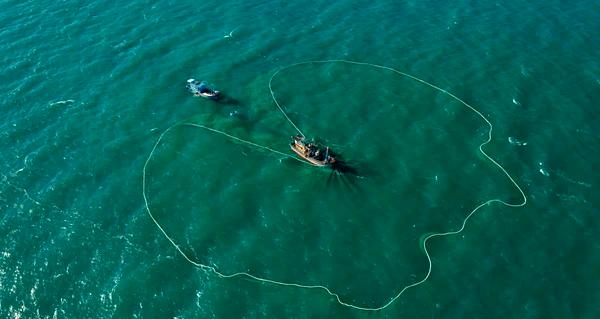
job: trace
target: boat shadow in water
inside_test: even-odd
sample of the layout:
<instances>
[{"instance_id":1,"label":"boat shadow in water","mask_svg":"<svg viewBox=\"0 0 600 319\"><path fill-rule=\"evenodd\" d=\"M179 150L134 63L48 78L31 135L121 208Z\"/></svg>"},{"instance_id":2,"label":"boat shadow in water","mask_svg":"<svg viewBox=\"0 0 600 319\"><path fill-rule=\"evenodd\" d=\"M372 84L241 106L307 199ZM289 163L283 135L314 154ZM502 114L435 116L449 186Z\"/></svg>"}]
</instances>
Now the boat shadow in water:
<instances>
[{"instance_id":1,"label":"boat shadow in water","mask_svg":"<svg viewBox=\"0 0 600 319\"><path fill-rule=\"evenodd\" d=\"M336 159L336 162L330 165L331 172L326 181L326 188L337 188L339 187L348 192L357 194L361 193L360 184L360 180L366 177L362 175L365 173L358 169L359 165L355 163L350 163L342 159L339 155L335 155Z\"/></svg>"},{"instance_id":2,"label":"boat shadow in water","mask_svg":"<svg viewBox=\"0 0 600 319\"><path fill-rule=\"evenodd\" d=\"M341 175L358 176L359 176L359 172L356 167L349 165L346 161L340 160L338 155L336 158L336 162L332 164L331 165L331 169L335 172Z\"/></svg>"},{"instance_id":3,"label":"boat shadow in water","mask_svg":"<svg viewBox=\"0 0 600 319\"><path fill-rule=\"evenodd\" d=\"M221 92L219 95L219 96L218 100L215 100L216 103L225 105L242 106L242 105L239 100L236 99L229 95L225 94Z\"/></svg>"}]
</instances>

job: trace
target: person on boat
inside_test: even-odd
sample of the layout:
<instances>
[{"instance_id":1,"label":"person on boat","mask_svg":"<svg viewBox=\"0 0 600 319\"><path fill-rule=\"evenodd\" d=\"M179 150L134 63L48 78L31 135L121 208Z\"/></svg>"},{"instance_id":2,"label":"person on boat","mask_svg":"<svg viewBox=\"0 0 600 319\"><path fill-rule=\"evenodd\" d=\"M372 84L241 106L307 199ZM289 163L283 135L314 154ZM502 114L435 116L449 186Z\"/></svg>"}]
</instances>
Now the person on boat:
<instances>
[{"instance_id":1,"label":"person on boat","mask_svg":"<svg viewBox=\"0 0 600 319\"><path fill-rule=\"evenodd\" d=\"M293 140L291 144L292 148L296 150L297 153L306 159L312 159L321 162L318 166L331 165L336 164L336 159L330 155L329 148L321 148L315 144L309 142L305 142L305 136L297 135L292 137Z\"/></svg>"},{"instance_id":2,"label":"person on boat","mask_svg":"<svg viewBox=\"0 0 600 319\"><path fill-rule=\"evenodd\" d=\"M207 98L213 100L219 100L219 91L216 91L210 88L204 81L200 82L194 79L189 79L186 86L191 93L195 96L199 96Z\"/></svg>"},{"instance_id":3,"label":"person on boat","mask_svg":"<svg viewBox=\"0 0 600 319\"><path fill-rule=\"evenodd\" d=\"M314 158L318 160L322 160L322 155L321 150L317 149L314 153Z\"/></svg>"},{"instance_id":4,"label":"person on boat","mask_svg":"<svg viewBox=\"0 0 600 319\"><path fill-rule=\"evenodd\" d=\"M198 93L201 94L213 94L214 92L210 89L208 87L206 84L207 83L201 82L197 87Z\"/></svg>"},{"instance_id":5,"label":"person on boat","mask_svg":"<svg viewBox=\"0 0 600 319\"><path fill-rule=\"evenodd\" d=\"M336 161L335 157L331 156L330 151L329 153L329 148L328 146L325 150L325 154L322 154L322 160L326 162L326 163L331 165L335 163Z\"/></svg>"}]
</instances>

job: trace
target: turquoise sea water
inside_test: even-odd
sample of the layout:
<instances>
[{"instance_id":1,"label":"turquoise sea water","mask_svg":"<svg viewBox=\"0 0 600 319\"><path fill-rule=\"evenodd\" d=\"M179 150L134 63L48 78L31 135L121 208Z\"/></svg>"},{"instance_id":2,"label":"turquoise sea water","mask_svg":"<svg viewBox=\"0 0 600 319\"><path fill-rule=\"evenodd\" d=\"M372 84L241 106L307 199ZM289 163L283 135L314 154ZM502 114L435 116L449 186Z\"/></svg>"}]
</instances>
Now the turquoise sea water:
<instances>
[{"instance_id":1,"label":"turquoise sea water","mask_svg":"<svg viewBox=\"0 0 600 319\"><path fill-rule=\"evenodd\" d=\"M598 174L600 136L596 133L600 95L600 2L518 1L507 2L373 1L231 1L215 3L193 1L65 1L0 1L0 115L0 317L13 318L596 318L600 316L600 270ZM323 291L271 285L240 278L224 279L191 265L160 232L147 213L142 195L142 168L160 133L179 121L202 124L289 154L288 138L296 132L273 103L268 83L278 69L303 60L346 59L388 66L417 76L455 94L482 112L494 125L492 142L485 149L507 169L527 194L528 204L518 209L494 204L479 209L459 235L432 239L427 243L434 267L428 281L407 291L387 309L373 313L344 308ZM335 148L357 171L357 175L337 175L196 127L178 126L167 132L147 166L147 194L151 210L165 230L188 256L227 274L243 271L274 280L329 287L347 302L366 307L379 307L408 285L426 276L428 263L420 244L425 234L459 229L465 216L480 203L495 197L518 204L520 194L501 171L476 151L487 136L486 122L456 101L424 85L385 70L341 63L312 64L288 68L273 78L272 89L285 110L305 134ZM209 81L228 96L222 104L192 97L183 87L190 76Z\"/></svg>"}]
</instances>

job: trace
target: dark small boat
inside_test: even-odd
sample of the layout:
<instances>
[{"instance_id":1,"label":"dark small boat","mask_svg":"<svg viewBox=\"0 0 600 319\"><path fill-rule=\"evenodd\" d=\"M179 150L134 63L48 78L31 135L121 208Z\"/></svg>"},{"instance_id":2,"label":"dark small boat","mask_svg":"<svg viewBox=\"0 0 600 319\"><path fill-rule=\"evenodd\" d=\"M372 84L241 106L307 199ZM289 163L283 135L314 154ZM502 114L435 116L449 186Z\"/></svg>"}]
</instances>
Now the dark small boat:
<instances>
[{"instance_id":1,"label":"dark small boat","mask_svg":"<svg viewBox=\"0 0 600 319\"><path fill-rule=\"evenodd\" d=\"M326 166L330 166L334 164L336 160L330 153L328 148L323 149L314 144L305 142L303 136L294 136L290 145L291 149L302 158L307 161L313 165L321 167Z\"/></svg>"},{"instance_id":2,"label":"dark small boat","mask_svg":"<svg viewBox=\"0 0 600 319\"><path fill-rule=\"evenodd\" d=\"M200 82L194 79L188 79L186 87L194 96L198 96L213 100L218 100L220 96L220 92L212 89L207 85L204 81Z\"/></svg>"}]
</instances>

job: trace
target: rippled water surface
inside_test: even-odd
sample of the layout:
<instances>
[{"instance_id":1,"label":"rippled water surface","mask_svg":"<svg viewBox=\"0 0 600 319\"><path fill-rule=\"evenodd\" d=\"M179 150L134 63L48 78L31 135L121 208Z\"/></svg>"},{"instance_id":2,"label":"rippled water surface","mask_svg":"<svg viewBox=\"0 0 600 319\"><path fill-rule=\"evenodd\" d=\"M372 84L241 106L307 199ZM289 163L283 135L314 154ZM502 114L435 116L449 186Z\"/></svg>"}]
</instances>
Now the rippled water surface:
<instances>
[{"instance_id":1,"label":"rippled water surface","mask_svg":"<svg viewBox=\"0 0 600 319\"><path fill-rule=\"evenodd\" d=\"M597 102L600 98L599 1L514 1L510 2L368 1L228 1L222 2L144 1L7 1L0 2L0 113L0 316L10 318L364 318L596 318L600 315L598 222L599 146ZM149 217L142 194L142 169L160 134L177 122L198 123L289 155L288 138L297 132L276 107L268 87L271 77L278 69L304 60L346 59L387 66L418 77L452 93L479 110L493 125L492 141L484 148L512 175L528 197L527 205L516 209L493 203L479 209L459 235L428 240L433 272L425 283L405 291L391 306L374 314L345 307L321 290L284 287L238 278L224 279L192 265L169 242ZM147 166L147 203L158 222L187 257L227 274L243 272L278 281L327 286L347 303L371 308L385 304L403 288L427 276L428 261L420 244L428 233L458 230L467 214L479 204L493 198L519 204L521 195L503 172L477 151L489 131L484 120L456 100L419 82L384 69L345 63L308 63L284 69L272 79L271 87L278 102L304 134L332 147L356 170L351 174L335 174L196 126L175 126L164 134ZM185 80L192 77L210 82L226 96L220 103L192 97L185 89Z\"/></svg>"}]
</instances>

